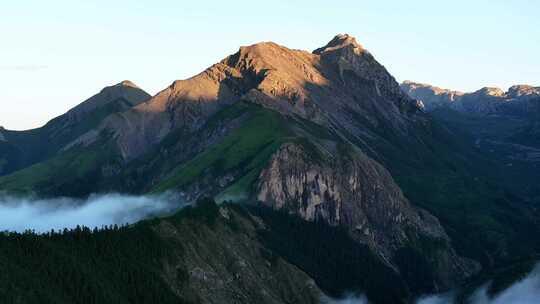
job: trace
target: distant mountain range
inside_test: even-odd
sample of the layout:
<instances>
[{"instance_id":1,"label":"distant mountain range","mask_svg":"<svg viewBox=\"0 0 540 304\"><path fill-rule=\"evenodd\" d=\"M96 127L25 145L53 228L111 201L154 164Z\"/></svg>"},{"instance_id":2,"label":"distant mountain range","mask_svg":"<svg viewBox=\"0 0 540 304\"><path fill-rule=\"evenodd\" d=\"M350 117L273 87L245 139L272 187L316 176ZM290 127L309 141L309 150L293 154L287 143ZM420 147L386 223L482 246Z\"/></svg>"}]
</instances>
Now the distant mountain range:
<instances>
[{"instance_id":1,"label":"distant mountain range","mask_svg":"<svg viewBox=\"0 0 540 304\"><path fill-rule=\"evenodd\" d=\"M409 82L399 85L373 55L348 35L338 35L324 46L312 52L293 50L268 41L243 48L190 79L176 81L152 97L129 81L111 86L39 129L24 131L0 130L0 190L19 195L84 197L96 192L118 192L140 194L174 191L189 202L212 196L222 207L210 204L188 211L196 213L137 226L162 248L170 240L178 260L149 264L146 269L161 279L172 299L199 302L286 303L313 302L320 290L335 296L348 292L365 292L373 303L410 303L421 294L445 291L489 278L503 267L519 264L521 273L540 251L540 241L534 236L540 231L537 189L527 175L509 182L505 172L507 164L480 151L469 129L448 122L453 114L434 115L432 111L447 109L462 114L527 116L527 122L538 113L538 88L517 85L506 92L493 88L467 94ZM212 284L209 278L229 276L241 267L253 286L272 286L273 291L244 289L240 283L229 293L222 287L215 302L209 295ZM274 281L257 274L267 263L285 265L264 275L276 275ZM214 261L195 256L189 244L206 248ZM303 280L313 279L312 289L305 289L287 275ZM243 234L258 251L244 253ZM237 253L243 258L235 262L220 256L223 249L227 256ZM344 277L327 280L335 266ZM50 245L51 254L62 254L62 245ZM208 223L204 212L213 212L210 221L217 221L218 229ZM335 259L349 258L350 269ZM217 240L216 251L204 247ZM187 222L202 226L201 234ZM374 280L359 279L363 272ZM128 243L118 250L133 250ZM249 206L242 208L228 202Z\"/></svg>"},{"instance_id":2,"label":"distant mountain range","mask_svg":"<svg viewBox=\"0 0 540 304\"><path fill-rule=\"evenodd\" d=\"M507 173L515 171L511 176L522 174L522 178L512 179L522 186L528 188L528 195L534 198L540 195L537 179L538 165L540 161L540 87L535 87L528 85L516 85L509 88L506 92L498 88L484 88L472 93L465 93L439 88L433 86L406 81L401 86L404 92L422 102L424 109L440 121L452 129L468 135L478 149L498 162L505 163Z\"/></svg>"},{"instance_id":3,"label":"distant mountain range","mask_svg":"<svg viewBox=\"0 0 540 304\"><path fill-rule=\"evenodd\" d=\"M409 81L406 81L401 84L401 88L412 97L422 102L424 108L429 111L433 110L437 108L446 107L460 112L474 114L491 115L498 114L519 115L536 114L540 113L540 87L535 87L528 85L516 85L509 88L507 92L499 88L485 87L477 91L470 93L466 93L444 89L426 84L417 83Z\"/></svg>"}]
</instances>

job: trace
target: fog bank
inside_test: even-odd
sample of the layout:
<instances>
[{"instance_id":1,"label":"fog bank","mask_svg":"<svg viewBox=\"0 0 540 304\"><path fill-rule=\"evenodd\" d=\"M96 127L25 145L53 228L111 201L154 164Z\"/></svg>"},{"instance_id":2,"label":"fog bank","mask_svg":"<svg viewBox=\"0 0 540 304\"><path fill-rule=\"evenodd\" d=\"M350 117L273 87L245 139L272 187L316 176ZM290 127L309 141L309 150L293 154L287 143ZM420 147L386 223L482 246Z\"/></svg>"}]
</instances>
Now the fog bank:
<instances>
[{"instance_id":1,"label":"fog bank","mask_svg":"<svg viewBox=\"0 0 540 304\"><path fill-rule=\"evenodd\" d=\"M468 300L468 304L536 304L540 303L540 264L538 264L531 273L521 280L515 283L507 289L498 294L492 298L489 297L487 292L488 286L484 286L475 291ZM435 295L420 299L416 304L454 304L455 302L454 297L449 294L445 295Z\"/></svg>"},{"instance_id":2,"label":"fog bank","mask_svg":"<svg viewBox=\"0 0 540 304\"><path fill-rule=\"evenodd\" d=\"M523 279L515 283L511 286L494 297L490 298L487 293L488 285L483 286L475 291L466 302L468 304L540 304L540 262L529 275ZM456 304L455 294L451 292L449 293L425 296L418 299L415 304ZM325 296L321 297L321 304L370 304L369 300L363 295L356 296L354 295L347 295L340 299L335 299Z\"/></svg>"},{"instance_id":3,"label":"fog bank","mask_svg":"<svg viewBox=\"0 0 540 304\"><path fill-rule=\"evenodd\" d=\"M92 195L87 199L82 200L67 198L41 199L30 197L19 197L0 195L0 231L15 231L22 232L29 229L39 233L66 228L73 228L78 225L92 228L107 225L133 223L150 216L158 215L171 212L184 206L181 200L172 193L158 195L135 196L116 194Z\"/></svg>"},{"instance_id":4,"label":"fog bank","mask_svg":"<svg viewBox=\"0 0 540 304\"><path fill-rule=\"evenodd\" d=\"M336 299L323 295L321 298L321 304L369 304L369 302L366 297L365 295L359 295L349 294L340 299Z\"/></svg>"}]
</instances>

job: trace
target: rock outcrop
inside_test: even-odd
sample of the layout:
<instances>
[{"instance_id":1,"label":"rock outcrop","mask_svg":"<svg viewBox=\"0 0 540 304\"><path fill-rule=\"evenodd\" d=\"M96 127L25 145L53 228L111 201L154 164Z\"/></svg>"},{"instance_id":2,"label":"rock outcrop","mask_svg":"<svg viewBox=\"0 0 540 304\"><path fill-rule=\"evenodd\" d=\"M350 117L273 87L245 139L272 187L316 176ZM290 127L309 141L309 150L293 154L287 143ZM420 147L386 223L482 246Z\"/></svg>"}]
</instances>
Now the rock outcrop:
<instances>
[{"instance_id":1,"label":"rock outcrop","mask_svg":"<svg viewBox=\"0 0 540 304\"><path fill-rule=\"evenodd\" d=\"M321 161L314 160L304 148L296 144L290 143L282 146L273 156L268 167L261 173L257 189L257 198L264 204L276 209L284 209L297 214L307 221L321 221L333 226L345 227L354 239L369 246L382 260L396 268L395 255L398 250L420 240L429 240L443 244L436 252L426 253L437 256L438 287L443 289L453 285L463 278L479 270L478 265L468 260L458 257L452 248L449 238L436 218L427 212L411 205L403 195L400 189L385 168L358 150L339 153L332 159Z\"/></svg>"},{"instance_id":2,"label":"rock outcrop","mask_svg":"<svg viewBox=\"0 0 540 304\"><path fill-rule=\"evenodd\" d=\"M434 108L448 104L453 103L460 99L464 94L463 92L455 91L444 89L426 84L421 83L417 83L410 81L404 81L401 85L402 90L408 94L413 98L420 100L422 103L424 108L428 111Z\"/></svg>"}]
</instances>

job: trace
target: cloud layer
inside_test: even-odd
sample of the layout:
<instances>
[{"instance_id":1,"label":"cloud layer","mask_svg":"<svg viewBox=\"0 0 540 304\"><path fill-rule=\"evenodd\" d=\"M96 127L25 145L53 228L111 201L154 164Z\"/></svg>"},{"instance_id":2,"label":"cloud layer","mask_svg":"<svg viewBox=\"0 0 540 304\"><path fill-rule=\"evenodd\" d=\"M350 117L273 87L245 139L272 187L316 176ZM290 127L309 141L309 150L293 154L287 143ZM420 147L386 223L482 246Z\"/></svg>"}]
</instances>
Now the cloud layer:
<instances>
[{"instance_id":1,"label":"cloud layer","mask_svg":"<svg viewBox=\"0 0 540 304\"><path fill-rule=\"evenodd\" d=\"M507 289L492 298L488 297L488 285L484 286L475 291L467 301L468 304L540 304L540 262L529 275L523 279L515 283ZM370 303L364 295L347 295L340 299L335 299L325 296L321 297L321 304L368 304ZM444 294L432 295L419 298L415 304L456 304L455 294L451 292Z\"/></svg>"},{"instance_id":2,"label":"cloud layer","mask_svg":"<svg viewBox=\"0 0 540 304\"><path fill-rule=\"evenodd\" d=\"M344 297L340 299L336 299L323 295L321 298L321 304L369 304L369 302L366 297L365 295L359 295L349 294L344 296Z\"/></svg>"},{"instance_id":3,"label":"cloud layer","mask_svg":"<svg viewBox=\"0 0 540 304\"><path fill-rule=\"evenodd\" d=\"M526 277L516 283L493 298L489 297L487 292L488 286L484 286L475 291L468 301L471 304L536 304L540 303L540 264L538 264L532 272ZM418 300L417 304L451 304L455 303L452 295L435 295Z\"/></svg>"},{"instance_id":4,"label":"cloud layer","mask_svg":"<svg viewBox=\"0 0 540 304\"><path fill-rule=\"evenodd\" d=\"M16 231L20 232L30 229L39 233L66 228L73 228L78 225L90 227L101 227L105 225L133 223L150 216L168 213L185 205L171 193L157 196L132 196L116 194L108 194L106 195L93 195L85 200L79 200L67 198L43 199L15 197L0 195L0 231Z\"/></svg>"}]
</instances>

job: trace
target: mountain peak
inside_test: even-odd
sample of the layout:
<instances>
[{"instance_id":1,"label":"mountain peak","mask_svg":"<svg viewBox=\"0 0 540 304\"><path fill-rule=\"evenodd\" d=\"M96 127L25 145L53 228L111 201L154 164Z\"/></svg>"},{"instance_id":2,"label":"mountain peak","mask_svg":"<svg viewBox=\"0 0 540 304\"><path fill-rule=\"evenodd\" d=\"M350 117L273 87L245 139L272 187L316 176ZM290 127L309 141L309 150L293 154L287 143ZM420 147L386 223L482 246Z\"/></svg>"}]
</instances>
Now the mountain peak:
<instances>
[{"instance_id":1,"label":"mountain peak","mask_svg":"<svg viewBox=\"0 0 540 304\"><path fill-rule=\"evenodd\" d=\"M540 95L540 87L534 87L530 85L515 85L511 87L510 87L507 94L511 97L513 98L532 95Z\"/></svg>"},{"instance_id":2,"label":"mountain peak","mask_svg":"<svg viewBox=\"0 0 540 304\"><path fill-rule=\"evenodd\" d=\"M338 34L329 42L323 47L317 49L313 51L313 53L319 55L323 53L347 47L351 47L358 50L365 51L365 49L358 43L354 37L347 34Z\"/></svg>"},{"instance_id":3,"label":"mountain peak","mask_svg":"<svg viewBox=\"0 0 540 304\"><path fill-rule=\"evenodd\" d=\"M135 106L149 99L151 96L132 82L128 80L125 80L121 82L104 88L98 93L94 95L75 107L69 110L68 113L72 120L77 121L85 114L91 112L96 109L104 106L110 103L115 102L120 99L124 100L130 106Z\"/></svg>"},{"instance_id":4,"label":"mountain peak","mask_svg":"<svg viewBox=\"0 0 540 304\"><path fill-rule=\"evenodd\" d=\"M140 89L140 87L139 87L131 81L129 80L124 80L119 83L113 86L118 87L130 87L138 89Z\"/></svg>"},{"instance_id":5,"label":"mountain peak","mask_svg":"<svg viewBox=\"0 0 540 304\"><path fill-rule=\"evenodd\" d=\"M475 92L475 94L487 95L488 96L501 97L505 95L505 92L501 89L497 87L483 87L483 88Z\"/></svg>"}]
</instances>

